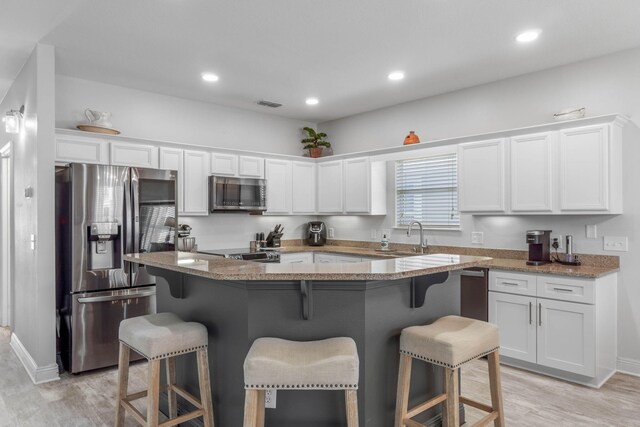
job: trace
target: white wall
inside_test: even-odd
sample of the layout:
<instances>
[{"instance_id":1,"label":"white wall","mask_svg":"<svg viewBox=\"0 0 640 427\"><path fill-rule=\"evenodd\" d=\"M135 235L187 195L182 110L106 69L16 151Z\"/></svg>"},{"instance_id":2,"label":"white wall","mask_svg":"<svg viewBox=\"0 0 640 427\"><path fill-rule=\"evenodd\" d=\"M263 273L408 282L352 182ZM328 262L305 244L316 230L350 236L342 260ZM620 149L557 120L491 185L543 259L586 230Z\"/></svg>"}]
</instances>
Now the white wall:
<instances>
[{"instance_id":1,"label":"white wall","mask_svg":"<svg viewBox=\"0 0 640 427\"><path fill-rule=\"evenodd\" d=\"M283 154L302 155L302 126L316 126L314 123L190 100L65 76L57 75L56 80L56 127L75 129L77 124L85 122L84 109L89 108L96 110L112 112L112 124L126 136L163 140L208 146L234 148Z\"/></svg>"},{"instance_id":2,"label":"white wall","mask_svg":"<svg viewBox=\"0 0 640 427\"><path fill-rule=\"evenodd\" d=\"M640 120L640 48L608 56L391 107L343 119L319 124L320 129L328 134L336 153L362 151L400 145L408 130L414 130L424 140L446 138L513 128L550 122L552 113L566 106L585 106L589 116L612 113L628 114L637 124ZM564 235L572 233L576 252L621 255L618 315L619 336L618 347L620 368L640 374L640 287L637 282L640 275L640 193L637 188L640 178L640 139L624 146L625 200L624 214L617 216L461 216L462 231L428 231L430 244L471 246L470 232L478 230L484 233L484 247L526 250L524 233L528 229L545 228ZM324 217L328 225L335 228L336 237L342 239L370 240L370 229L392 228L394 220L392 196L388 215L384 217ZM629 252L621 253L603 251L602 235L629 236ZM597 224L599 239L585 239L585 224ZM404 230L394 230L391 240L398 242L417 242L417 236L407 240ZM388 194L394 194L392 184Z\"/></svg>"},{"instance_id":3,"label":"white wall","mask_svg":"<svg viewBox=\"0 0 640 427\"><path fill-rule=\"evenodd\" d=\"M0 106L2 112L25 106L24 126L19 135L6 135L3 126L0 132L0 142L12 141L14 184L14 204L13 208L14 230L13 267L14 289L13 323L14 333L12 344L34 381L44 381L57 378L57 367L55 363L55 288L54 265L54 151L54 52L51 46L38 45L20 72ZM33 198L24 197L24 188L33 187ZM35 251L30 248L30 234L35 235L36 241ZM14 336L20 344L16 348Z\"/></svg>"}]
</instances>

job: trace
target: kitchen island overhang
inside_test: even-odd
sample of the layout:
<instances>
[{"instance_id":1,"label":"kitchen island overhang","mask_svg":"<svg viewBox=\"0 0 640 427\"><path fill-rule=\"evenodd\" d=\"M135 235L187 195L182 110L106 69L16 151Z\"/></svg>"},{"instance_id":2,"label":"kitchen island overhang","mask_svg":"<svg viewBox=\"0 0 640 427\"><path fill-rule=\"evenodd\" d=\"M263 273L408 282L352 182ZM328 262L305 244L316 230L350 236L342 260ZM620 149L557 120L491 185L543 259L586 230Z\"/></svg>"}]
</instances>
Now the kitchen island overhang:
<instances>
[{"instance_id":1,"label":"kitchen island overhang","mask_svg":"<svg viewBox=\"0 0 640 427\"><path fill-rule=\"evenodd\" d=\"M187 253L168 252L127 255L126 261L146 264L158 278L157 303L159 312L173 312L186 321L200 322L208 328L214 404L217 425L242 426L244 398L243 363L246 354L254 339L266 336L303 341L346 335L356 340L360 361L359 408L361 424L368 426L387 426L393 424L398 363L398 337L403 327L429 323L441 316L459 313L459 289L456 271L484 264L490 258L453 255L430 255L348 264L260 264ZM278 393L276 410L267 410L267 424L285 427L303 424L310 426L346 426L343 397L339 392L321 391L282 391ZM425 364L415 364L412 382L412 404L438 393L442 383L441 369ZM179 384L197 394L197 374L194 363L188 357L178 360ZM440 409L436 408L425 416L438 422ZM416 294L425 293L421 304L416 304Z\"/></svg>"}]
</instances>

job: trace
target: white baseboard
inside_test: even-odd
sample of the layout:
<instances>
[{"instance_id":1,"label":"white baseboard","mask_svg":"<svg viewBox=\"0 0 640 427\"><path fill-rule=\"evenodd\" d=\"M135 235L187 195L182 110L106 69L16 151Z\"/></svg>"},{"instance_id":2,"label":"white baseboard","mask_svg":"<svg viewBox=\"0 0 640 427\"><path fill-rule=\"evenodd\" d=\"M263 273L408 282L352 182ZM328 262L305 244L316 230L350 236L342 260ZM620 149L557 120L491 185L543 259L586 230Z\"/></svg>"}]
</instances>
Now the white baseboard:
<instances>
[{"instance_id":1,"label":"white baseboard","mask_svg":"<svg viewBox=\"0 0 640 427\"><path fill-rule=\"evenodd\" d=\"M619 357L617 360L617 371L623 373L635 376L640 376L640 361L632 359Z\"/></svg>"},{"instance_id":2,"label":"white baseboard","mask_svg":"<svg viewBox=\"0 0 640 427\"><path fill-rule=\"evenodd\" d=\"M16 334L12 332L11 337L10 345L21 362L34 384L39 384L52 381L59 380L59 372L57 364L53 364L44 366L38 366L30 354L20 341Z\"/></svg>"}]
</instances>

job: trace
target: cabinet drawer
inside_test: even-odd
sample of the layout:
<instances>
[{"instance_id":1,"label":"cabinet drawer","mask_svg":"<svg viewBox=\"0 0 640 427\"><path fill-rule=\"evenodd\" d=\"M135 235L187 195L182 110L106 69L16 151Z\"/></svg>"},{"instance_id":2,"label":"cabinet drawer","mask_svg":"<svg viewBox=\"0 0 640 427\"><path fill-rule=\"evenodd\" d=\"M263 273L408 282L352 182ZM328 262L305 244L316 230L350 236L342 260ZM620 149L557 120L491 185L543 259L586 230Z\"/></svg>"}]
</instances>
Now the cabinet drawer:
<instances>
[{"instance_id":1,"label":"cabinet drawer","mask_svg":"<svg viewBox=\"0 0 640 427\"><path fill-rule=\"evenodd\" d=\"M532 275L528 274L490 270L489 275L489 290L523 295L536 296L536 275Z\"/></svg>"},{"instance_id":2,"label":"cabinet drawer","mask_svg":"<svg viewBox=\"0 0 640 427\"><path fill-rule=\"evenodd\" d=\"M595 280L579 279L566 277L548 276L539 276L537 282L537 297L590 304L594 304L594 290Z\"/></svg>"}]
</instances>

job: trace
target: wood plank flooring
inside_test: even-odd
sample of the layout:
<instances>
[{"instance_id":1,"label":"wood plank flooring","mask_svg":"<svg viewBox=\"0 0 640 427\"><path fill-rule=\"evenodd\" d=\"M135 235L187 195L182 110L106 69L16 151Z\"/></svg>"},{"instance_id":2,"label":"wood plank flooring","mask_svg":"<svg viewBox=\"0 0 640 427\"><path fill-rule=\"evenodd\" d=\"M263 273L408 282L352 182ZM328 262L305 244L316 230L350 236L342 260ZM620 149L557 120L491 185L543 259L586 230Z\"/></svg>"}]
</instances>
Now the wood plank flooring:
<instances>
[{"instance_id":1,"label":"wood plank flooring","mask_svg":"<svg viewBox=\"0 0 640 427\"><path fill-rule=\"evenodd\" d=\"M640 378L621 374L617 374L599 390L592 389L516 369L503 366L501 370L505 412L507 426L548 427L604 426L627 427L640 426ZM117 375L116 369L107 369L80 375L63 374L61 380L37 386L33 385L17 358L9 346L9 332L0 327L0 427L41 427L46 426L75 427L108 426L113 425ZM474 362L463 368L462 389L467 397L488 403L490 399L486 360ZM130 377L130 390L136 391L146 388L146 363L139 363L132 367ZM467 422L471 423L481 418L483 413L472 408L467 408ZM135 422L128 416L126 426L136 426ZM141 399L139 404L144 413L145 399Z\"/></svg>"}]
</instances>

